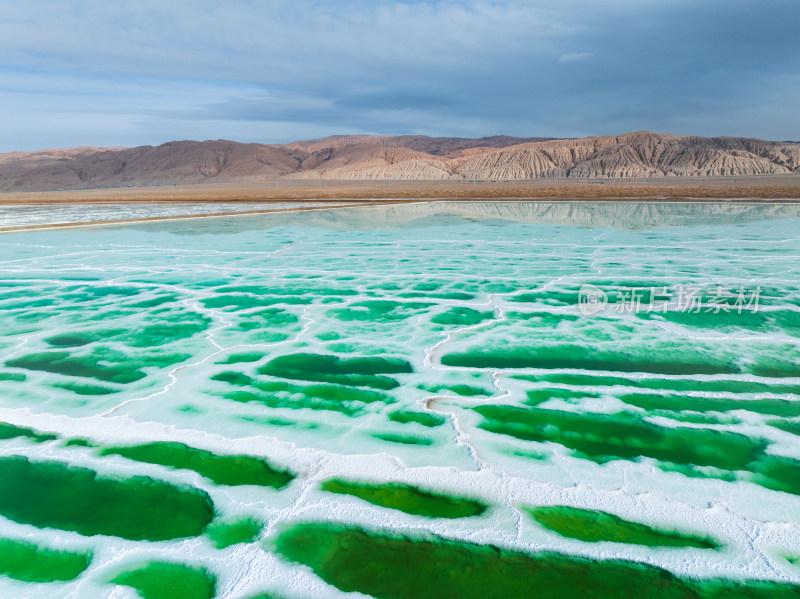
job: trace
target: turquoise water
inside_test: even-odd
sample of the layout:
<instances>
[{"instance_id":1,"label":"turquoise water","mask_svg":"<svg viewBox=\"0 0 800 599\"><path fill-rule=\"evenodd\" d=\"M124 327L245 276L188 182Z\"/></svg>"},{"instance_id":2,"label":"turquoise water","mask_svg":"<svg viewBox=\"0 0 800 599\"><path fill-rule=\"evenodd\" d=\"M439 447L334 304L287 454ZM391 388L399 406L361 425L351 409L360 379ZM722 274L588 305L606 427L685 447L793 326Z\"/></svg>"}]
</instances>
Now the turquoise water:
<instances>
[{"instance_id":1,"label":"turquoise water","mask_svg":"<svg viewBox=\"0 0 800 599\"><path fill-rule=\"evenodd\" d=\"M391 568L379 562L410 543L406 571L431 547L442 553L442 568L460 568L463 555L478 555L483 566L463 580L500 590L496 578L511 572L504 597L529 591L512 579L531 564L566 572L550 591L574 597L589 579L599 597L619 592L619 574L671 579L670 593L713 594L737 588L791 594L800 574L800 437L800 208L791 205L586 203L422 203L7 234L0 237L0 458L12 475L0 512L0 537L14 540L7 552L42 547L63 555L92 555L87 567L45 583L0 574L0 596L89 598L131 592L162 593L182 585L221 597L339 597L349 590L387 597L405 593L357 568L361 555L378 546L370 572ZM542 526L529 513L554 506L685 538L713 539L715 549L684 543L651 548L600 526L585 535ZM585 284L606 293L606 307L588 315L579 293ZM677 298L695 287L702 302L687 309ZM168 563L171 578L159 587L156 565ZM752 298L759 301L739 310L737 292ZM627 309L632 292L641 293L636 309Z\"/></svg>"}]
</instances>

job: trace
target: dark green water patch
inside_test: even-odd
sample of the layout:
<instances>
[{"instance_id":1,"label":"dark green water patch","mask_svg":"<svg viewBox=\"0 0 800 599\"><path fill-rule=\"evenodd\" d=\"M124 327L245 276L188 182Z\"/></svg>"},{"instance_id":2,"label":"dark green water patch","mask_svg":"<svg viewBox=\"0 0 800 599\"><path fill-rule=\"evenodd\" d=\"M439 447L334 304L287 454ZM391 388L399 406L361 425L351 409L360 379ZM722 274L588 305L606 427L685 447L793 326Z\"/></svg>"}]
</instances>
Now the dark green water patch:
<instances>
[{"instance_id":1,"label":"dark green water patch","mask_svg":"<svg viewBox=\"0 0 800 599\"><path fill-rule=\"evenodd\" d=\"M760 414L787 417L793 417L800 416L800 400L768 399L747 399L713 398L690 396L668 395L642 393L621 395L618 399L627 404L651 411L658 410L705 412L722 412L744 410Z\"/></svg>"},{"instance_id":2,"label":"dark green water patch","mask_svg":"<svg viewBox=\"0 0 800 599\"><path fill-rule=\"evenodd\" d=\"M644 564L619 560L595 560L552 553L525 554L492 546L446 540L432 535L410 537L388 532L369 532L359 528L330 524L302 523L283 530L274 542L275 551L289 561L307 565L321 579L345 592L360 592L379 599L559 599L585 597L596 599L640 599L646 597L665 599L721 599L729 597L746 597L750 599L786 599L797 597L800 587L782 583L715 579L699 581L679 578L665 570Z\"/></svg>"},{"instance_id":3,"label":"dark green water patch","mask_svg":"<svg viewBox=\"0 0 800 599\"><path fill-rule=\"evenodd\" d=\"M658 426L633 413L601 414L576 413L553 410L490 405L472 408L486 419L479 426L485 430L531 441L558 443L571 449L577 457L584 457L601 463L609 460L648 457L667 462L715 467L725 470L740 470L763 454L768 442L725 431L684 427L668 428Z\"/></svg>"},{"instance_id":4,"label":"dark green water patch","mask_svg":"<svg viewBox=\"0 0 800 599\"><path fill-rule=\"evenodd\" d=\"M91 355L81 356L75 356L67 352L54 352L30 354L7 361L5 365L35 371L41 371L70 376L93 378L107 382L126 384L140 380L145 377L144 373L132 366L116 365L105 365L99 362L96 357Z\"/></svg>"},{"instance_id":5,"label":"dark green water patch","mask_svg":"<svg viewBox=\"0 0 800 599\"><path fill-rule=\"evenodd\" d=\"M182 297L177 294L163 294L165 295L158 296L151 299L130 304L131 307L143 309L156 307L164 304L178 301Z\"/></svg>"},{"instance_id":6,"label":"dark green water patch","mask_svg":"<svg viewBox=\"0 0 800 599\"><path fill-rule=\"evenodd\" d=\"M60 462L34 462L20 456L0 457L0 514L13 521L42 528L54 528L77 532L86 536L99 535L115 536L133 540L156 541L196 536L212 521L213 505L208 495L200 490L175 486L146 477L110 478L100 476L93 470L69 466Z\"/></svg>"},{"instance_id":7,"label":"dark green water patch","mask_svg":"<svg viewBox=\"0 0 800 599\"><path fill-rule=\"evenodd\" d=\"M25 381L27 377L24 373L16 373L2 372L0 375L0 381L4 381L23 382Z\"/></svg>"},{"instance_id":8,"label":"dark green water patch","mask_svg":"<svg viewBox=\"0 0 800 599\"><path fill-rule=\"evenodd\" d=\"M512 378L534 382L545 382L570 385L593 386L623 386L655 390L690 391L744 393L800 394L800 385L783 384L770 382L766 383L738 380L705 380L683 379L647 378L628 378L597 375L575 374L549 374L540 376L520 375L514 375Z\"/></svg>"},{"instance_id":9,"label":"dark green water patch","mask_svg":"<svg viewBox=\"0 0 800 599\"><path fill-rule=\"evenodd\" d=\"M257 362L265 356L259 352L244 352L240 353L230 354L223 360L216 362L218 364L227 364L246 363Z\"/></svg>"},{"instance_id":10,"label":"dark green water patch","mask_svg":"<svg viewBox=\"0 0 800 599\"><path fill-rule=\"evenodd\" d=\"M184 444L173 442L154 442L148 444L132 446L102 448L101 455L119 455L132 460L165 466L171 468L192 470L217 484L230 486L251 485L267 486L278 489L286 486L295 476L284 470L274 468L263 459L245 455L218 455L208 451L191 447Z\"/></svg>"},{"instance_id":11,"label":"dark green water patch","mask_svg":"<svg viewBox=\"0 0 800 599\"><path fill-rule=\"evenodd\" d=\"M458 326L469 326L476 325L487 320L491 320L494 316L493 312L487 311L480 311L469 308L455 307L446 311L431 318L431 322L435 324Z\"/></svg>"},{"instance_id":12,"label":"dark green water patch","mask_svg":"<svg viewBox=\"0 0 800 599\"><path fill-rule=\"evenodd\" d=\"M143 291L139 288L135 287L128 287L108 285L107 286L98 285L74 287L74 289L79 290L86 300L113 297L130 297L138 295Z\"/></svg>"},{"instance_id":13,"label":"dark green water patch","mask_svg":"<svg viewBox=\"0 0 800 599\"><path fill-rule=\"evenodd\" d=\"M394 483L370 484L338 479L331 479L324 482L321 486L322 490L334 493L351 495L378 506L399 510L409 514L422 516L430 518L462 518L480 515L488 509L488 505L472 499L454 497L423 490L413 486Z\"/></svg>"},{"instance_id":14,"label":"dark green water patch","mask_svg":"<svg viewBox=\"0 0 800 599\"><path fill-rule=\"evenodd\" d=\"M28 299L4 303L1 310L5 311L24 310L26 311L38 308L51 306L56 303L54 299L44 298L39 298L37 299Z\"/></svg>"},{"instance_id":15,"label":"dark green water patch","mask_svg":"<svg viewBox=\"0 0 800 599\"><path fill-rule=\"evenodd\" d=\"M282 378L357 386L363 386L386 390L398 387L399 383L394 379L383 375L413 372L411 366L406 360L387 358L371 357L342 358L332 355L306 354L293 354L276 357L259 369L258 373Z\"/></svg>"},{"instance_id":16,"label":"dark green water patch","mask_svg":"<svg viewBox=\"0 0 800 599\"><path fill-rule=\"evenodd\" d=\"M365 405L376 402L389 403L394 401L390 396L374 390L330 384L303 385L281 381L260 381L239 372L223 372L211 377L212 380L226 382L241 388L236 391L222 395L227 399L240 402L257 402L275 408L306 409L335 411L350 416L356 415L363 411Z\"/></svg>"},{"instance_id":17,"label":"dark green water patch","mask_svg":"<svg viewBox=\"0 0 800 599\"><path fill-rule=\"evenodd\" d=\"M546 506L548 507L524 508L538 523L562 536L576 539L587 542L611 542L644 545L654 547L691 547L705 549L715 549L720 546L711 539L658 530L642 524L628 521L609 513L564 506Z\"/></svg>"},{"instance_id":18,"label":"dark green water patch","mask_svg":"<svg viewBox=\"0 0 800 599\"><path fill-rule=\"evenodd\" d=\"M794 420L776 420L769 420L766 424L784 431L794 435L800 436L800 421Z\"/></svg>"},{"instance_id":19,"label":"dark green water patch","mask_svg":"<svg viewBox=\"0 0 800 599\"><path fill-rule=\"evenodd\" d=\"M43 433L30 428L17 426L9 423L0 422L0 439L9 439L22 437L27 438L35 442L41 442L50 441L58 439L57 435L49 433Z\"/></svg>"},{"instance_id":20,"label":"dark green water patch","mask_svg":"<svg viewBox=\"0 0 800 599\"><path fill-rule=\"evenodd\" d=\"M447 366L500 369L519 369L523 368L603 370L623 372L641 372L671 375L714 374L729 374L741 372L738 366L711 355L676 351L637 353L624 350L601 350L596 347L564 344L544 346L540 349L532 349L520 350L510 349L502 351L489 349L447 354L441 357L441 363ZM682 352L686 359L681 359Z\"/></svg>"},{"instance_id":21,"label":"dark green water patch","mask_svg":"<svg viewBox=\"0 0 800 599\"><path fill-rule=\"evenodd\" d=\"M140 567L120 573L110 580L111 584L126 586L135 589L142 599L213 599L216 594L216 579L212 574L201 568L191 567L183 564L168 562L150 562Z\"/></svg>"},{"instance_id":22,"label":"dark green water patch","mask_svg":"<svg viewBox=\"0 0 800 599\"><path fill-rule=\"evenodd\" d=\"M781 346L773 348L782 358L768 357L763 357L758 359L755 365L748 368L748 372L758 376L780 378L795 378L800 377L800 355L795 345L785 344Z\"/></svg>"},{"instance_id":23,"label":"dark green water patch","mask_svg":"<svg viewBox=\"0 0 800 599\"><path fill-rule=\"evenodd\" d=\"M103 334L83 332L75 332L73 333L64 333L46 338L45 342L54 347L80 347L104 338ZM112 331L112 335L117 333L117 331Z\"/></svg>"},{"instance_id":24,"label":"dark green water patch","mask_svg":"<svg viewBox=\"0 0 800 599\"><path fill-rule=\"evenodd\" d=\"M648 416L659 416L685 423L711 425L737 425L742 423L741 419L722 413L717 413L680 412L665 410L653 410L648 412Z\"/></svg>"},{"instance_id":25,"label":"dark green water patch","mask_svg":"<svg viewBox=\"0 0 800 599\"><path fill-rule=\"evenodd\" d=\"M244 403L259 403L272 408L304 409L334 411L349 416L358 416L362 411L362 407L346 403L337 402L315 397L295 397L287 398L261 393L241 390L226 393L221 396L229 400Z\"/></svg>"},{"instance_id":26,"label":"dark green water patch","mask_svg":"<svg viewBox=\"0 0 800 599\"><path fill-rule=\"evenodd\" d=\"M210 379L214 381L225 382L237 386L247 386L254 383L254 379L251 377L243 373L235 371L224 371L211 376Z\"/></svg>"},{"instance_id":27,"label":"dark green water patch","mask_svg":"<svg viewBox=\"0 0 800 599\"><path fill-rule=\"evenodd\" d=\"M429 446L434 444L434 441L430 438L413 435L394 433L374 433L369 436L377 439L393 443L408 445L414 445Z\"/></svg>"},{"instance_id":28,"label":"dark green water patch","mask_svg":"<svg viewBox=\"0 0 800 599\"><path fill-rule=\"evenodd\" d=\"M205 534L214 544L217 549L223 549L236 544L245 543L250 543L255 541L263 527L263 523L254 519L245 517L236 520L226 521L216 521L211 523L207 528Z\"/></svg>"},{"instance_id":29,"label":"dark green water patch","mask_svg":"<svg viewBox=\"0 0 800 599\"><path fill-rule=\"evenodd\" d=\"M5 538L0 538L0 575L9 577L19 581L41 583L73 580L86 570L92 558L91 553L79 553L42 547L30 542Z\"/></svg>"},{"instance_id":30,"label":"dark green water patch","mask_svg":"<svg viewBox=\"0 0 800 599\"><path fill-rule=\"evenodd\" d=\"M548 459L548 454L544 452L541 452L517 449L506 449L502 451L508 455L509 455L537 460L538 461L544 461Z\"/></svg>"},{"instance_id":31,"label":"dark green water patch","mask_svg":"<svg viewBox=\"0 0 800 599\"><path fill-rule=\"evenodd\" d=\"M415 422L427 427L435 427L444 424L445 418L441 415L432 413L402 410L400 410L389 413L388 418L392 421L402 423L406 423Z\"/></svg>"},{"instance_id":32,"label":"dark green water patch","mask_svg":"<svg viewBox=\"0 0 800 599\"><path fill-rule=\"evenodd\" d=\"M238 416L237 419L242 421L271 426L288 427L295 427L301 429L307 429L311 430L320 428L320 424L313 422L303 422L277 417L265 417L248 415L246 416Z\"/></svg>"},{"instance_id":33,"label":"dark green water patch","mask_svg":"<svg viewBox=\"0 0 800 599\"><path fill-rule=\"evenodd\" d=\"M96 385L85 383L71 382L55 383L51 384L52 387L64 389L79 395L88 396L97 396L117 393L121 390L105 386Z\"/></svg>"},{"instance_id":34,"label":"dark green water patch","mask_svg":"<svg viewBox=\"0 0 800 599\"><path fill-rule=\"evenodd\" d=\"M752 467L752 474L749 480L766 488L796 495L800 495L800 461L785 457L766 454L759 459Z\"/></svg>"},{"instance_id":35,"label":"dark green water patch","mask_svg":"<svg viewBox=\"0 0 800 599\"><path fill-rule=\"evenodd\" d=\"M81 438L71 438L64 441L64 447L75 447L96 448L100 446L96 443L87 439Z\"/></svg>"},{"instance_id":36,"label":"dark green water patch","mask_svg":"<svg viewBox=\"0 0 800 599\"><path fill-rule=\"evenodd\" d=\"M434 385L430 386L426 385L419 385L420 388L431 393L451 392L464 397L490 396L494 393L483 388L462 384L456 384L454 385Z\"/></svg>"},{"instance_id":37,"label":"dark green water patch","mask_svg":"<svg viewBox=\"0 0 800 599\"><path fill-rule=\"evenodd\" d=\"M526 392L527 399L525 405L536 406L551 399L560 399L569 401L587 398L597 398L601 395L593 392L579 391L561 388L549 388L547 389L535 389Z\"/></svg>"}]
</instances>

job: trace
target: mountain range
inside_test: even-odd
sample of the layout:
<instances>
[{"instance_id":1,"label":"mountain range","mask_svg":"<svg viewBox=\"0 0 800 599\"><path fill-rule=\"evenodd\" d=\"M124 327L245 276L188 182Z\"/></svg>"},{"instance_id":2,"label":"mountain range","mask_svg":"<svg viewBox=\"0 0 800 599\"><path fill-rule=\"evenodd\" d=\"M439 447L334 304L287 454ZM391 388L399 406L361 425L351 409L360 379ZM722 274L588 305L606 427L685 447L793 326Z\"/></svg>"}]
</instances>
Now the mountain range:
<instances>
[{"instance_id":1,"label":"mountain range","mask_svg":"<svg viewBox=\"0 0 800 599\"><path fill-rule=\"evenodd\" d=\"M281 179L400 180L460 180L597 179L716 176L734 177L756 175L800 174L800 142L770 142L751 138L679 136L646 132L636 132L623 135L571 139L519 138L499 136L474 139L429 137L413 135L393 136L350 135L272 145L219 140L211 141L176 141L157 146L101 148L89 147L0 154L0 191L39 191L109 187L186 184L210 182L244 182L256 184Z\"/></svg>"}]
</instances>

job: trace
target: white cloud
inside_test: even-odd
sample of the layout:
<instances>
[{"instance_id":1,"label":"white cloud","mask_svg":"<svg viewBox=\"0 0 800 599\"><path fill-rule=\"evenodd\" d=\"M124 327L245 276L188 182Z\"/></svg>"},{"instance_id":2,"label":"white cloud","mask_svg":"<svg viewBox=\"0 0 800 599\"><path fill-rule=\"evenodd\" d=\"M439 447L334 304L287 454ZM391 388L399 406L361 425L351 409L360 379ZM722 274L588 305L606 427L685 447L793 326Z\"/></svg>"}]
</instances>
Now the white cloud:
<instances>
[{"instance_id":1,"label":"white cloud","mask_svg":"<svg viewBox=\"0 0 800 599\"><path fill-rule=\"evenodd\" d=\"M570 62L574 62L586 60L592 57L593 55L592 53L580 52L573 52L569 53L563 54L559 57L559 62L565 63Z\"/></svg>"}]
</instances>

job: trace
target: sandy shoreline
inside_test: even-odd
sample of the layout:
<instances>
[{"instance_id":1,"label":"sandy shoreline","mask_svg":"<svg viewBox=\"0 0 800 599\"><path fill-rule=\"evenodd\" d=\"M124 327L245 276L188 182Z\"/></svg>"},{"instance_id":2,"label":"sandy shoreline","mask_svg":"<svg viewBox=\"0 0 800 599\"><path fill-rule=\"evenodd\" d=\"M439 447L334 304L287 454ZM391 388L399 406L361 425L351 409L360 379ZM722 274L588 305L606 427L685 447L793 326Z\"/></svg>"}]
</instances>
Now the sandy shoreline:
<instances>
[{"instance_id":1,"label":"sandy shoreline","mask_svg":"<svg viewBox=\"0 0 800 599\"><path fill-rule=\"evenodd\" d=\"M708 199L787 200L800 201L800 174L758 177L630 179L618 180L542 180L513 182L486 182L416 181L362 182L332 181L321 183L292 182L292 188L287 181L280 181L280 187L271 187L272 183L229 183L58 191L0 193L0 204L120 203L223 202L262 202L296 200L310 200L337 203L368 199L517 200L621 200L656 201Z\"/></svg>"}]
</instances>

